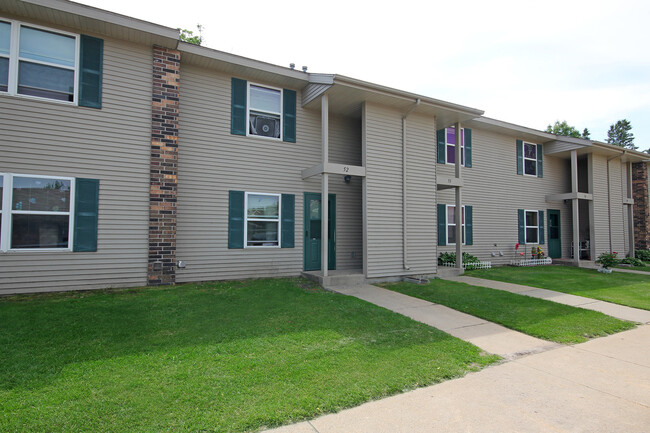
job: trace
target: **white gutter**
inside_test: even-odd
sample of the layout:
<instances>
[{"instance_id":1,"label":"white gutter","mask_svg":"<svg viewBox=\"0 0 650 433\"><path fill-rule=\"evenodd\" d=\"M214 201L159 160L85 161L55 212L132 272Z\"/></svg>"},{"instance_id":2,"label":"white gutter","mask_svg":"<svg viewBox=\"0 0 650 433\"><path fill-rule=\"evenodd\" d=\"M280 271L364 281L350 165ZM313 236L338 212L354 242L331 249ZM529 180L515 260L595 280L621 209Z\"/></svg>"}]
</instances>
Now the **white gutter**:
<instances>
[{"instance_id":1,"label":"white gutter","mask_svg":"<svg viewBox=\"0 0 650 433\"><path fill-rule=\"evenodd\" d=\"M402 212L403 228L403 269L410 270L410 267L408 263L407 240L408 231L407 228L407 165L406 161L407 153L407 124L406 119L417 106L421 104L421 99L417 98L415 102L402 117L402 186L403 208Z\"/></svg>"}]
</instances>

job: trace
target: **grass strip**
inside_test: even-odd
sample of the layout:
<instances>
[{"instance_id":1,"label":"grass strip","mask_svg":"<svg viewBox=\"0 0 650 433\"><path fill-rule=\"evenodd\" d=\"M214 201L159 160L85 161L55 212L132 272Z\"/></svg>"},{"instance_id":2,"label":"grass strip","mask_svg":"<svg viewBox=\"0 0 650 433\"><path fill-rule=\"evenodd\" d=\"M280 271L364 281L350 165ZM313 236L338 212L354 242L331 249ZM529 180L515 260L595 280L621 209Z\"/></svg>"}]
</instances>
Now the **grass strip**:
<instances>
[{"instance_id":1,"label":"grass strip","mask_svg":"<svg viewBox=\"0 0 650 433\"><path fill-rule=\"evenodd\" d=\"M568 266L555 265L551 266L523 267L498 267L490 269L470 271L465 275L531 286L600 300L642 309L650 310L650 277L647 275L618 272L608 274L600 273L592 269L579 268Z\"/></svg>"},{"instance_id":2,"label":"grass strip","mask_svg":"<svg viewBox=\"0 0 650 433\"><path fill-rule=\"evenodd\" d=\"M351 297L326 292L302 279L268 279L180 285L175 287L25 296L0 299L0 431L42 432L47 431L138 432L244 432L294 422L466 374L497 361L498 357L481 353L480 349L431 327Z\"/></svg>"},{"instance_id":3,"label":"grass strip","mask_svg":"<svg viewBox=\"0 0 650 433\"><path fill-rule=\"evenodd\" d=\"M542 339L563 343L578 343L586 341L591 338L610 334L633 328L635 324L611 317L601 313L498 290L434 278L429 284L421 285L410 283L392 283L382 284L385 288L452 308L469 314Z\"/></svg>"}]
</instances>

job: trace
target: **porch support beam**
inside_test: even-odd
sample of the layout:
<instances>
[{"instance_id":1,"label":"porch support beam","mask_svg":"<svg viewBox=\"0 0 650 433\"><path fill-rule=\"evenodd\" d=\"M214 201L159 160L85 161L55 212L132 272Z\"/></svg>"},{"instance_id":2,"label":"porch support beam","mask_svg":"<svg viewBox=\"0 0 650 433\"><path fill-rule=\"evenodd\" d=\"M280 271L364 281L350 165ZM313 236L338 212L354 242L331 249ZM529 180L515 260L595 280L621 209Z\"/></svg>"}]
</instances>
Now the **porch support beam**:
<instances>
[{"instance_id":1,"label":"porch support beam","mask_svg":"<svg viewBox=\"0 0 650 433\"><path fill-rule=\"evenodd\" d=\"M579 227L578 177L578 171L577 150L571 150L571 178L572 194L575 195L572 199L572 220L573 230L572 234L573 244L573 260L576 265L579 265L580 259Z\"/></svg>"},{"instance_id":2,"label":"porch support beam","mask_svg":"<svg viewBox=\"0 0 650 433\"><path fill-rule=\"evenodd\" d=\"M462 186L461 155L461 124L459 122L454 125L455 131L455 177L459 185L455 189L455 213L456 249L456 266L462 274L463 267L462 258L462 207L462 197L460 184Z\"/></svg>"},{"instance_id":3,"label":"porch support beam","mask_svg":"<svg viewBox=\"0 0 650 433\"><path fill-rule=\"evenodd\" d=\"M461 179L449 176L445 176L439 175L437 178L437 189L440 190L447 189L455 187L463 187L463 180Z\"/></svg>"},{"instance_id":4,"label":"porch support beam","mask_svg":"<svg viewBox=\"0 0 650 433\"><path fill-rule=\"evenodd\" d=\"M303 170L301 172L302 180L325 173L329 174L348 175L361 177L365 177L366 173L365 167L325 162Z\"/></svg>"},{"instance_id":5,"label":"porch support beam","mask_svg":"<svg viewBox=\"0 0 650 433\"><path fill-rule=\"evenodd\" d=\"M322 177L321 206L321 269L323 277L328 277L328 241L329 237L328 230L328 196L328 174L323 172ZM325 167L328 162L329 140L328 134L329 126L329 113L328 94L323 94L321 98L321 127L322 149L322 166Z\"/></svg>"},{"instance_id":6,"label":"porch support beam","mask_svg":"<svg viewBox=\"0 0 650 433\"><path fill-rule=\"evenodd\" d=\"M556 194L546 195L545 198L546 202L560 201L565 200L581 199L586 200L593 200L593 195L589 193L577 192L572 192L570 193Z\"/></svg>"}]
</instances>

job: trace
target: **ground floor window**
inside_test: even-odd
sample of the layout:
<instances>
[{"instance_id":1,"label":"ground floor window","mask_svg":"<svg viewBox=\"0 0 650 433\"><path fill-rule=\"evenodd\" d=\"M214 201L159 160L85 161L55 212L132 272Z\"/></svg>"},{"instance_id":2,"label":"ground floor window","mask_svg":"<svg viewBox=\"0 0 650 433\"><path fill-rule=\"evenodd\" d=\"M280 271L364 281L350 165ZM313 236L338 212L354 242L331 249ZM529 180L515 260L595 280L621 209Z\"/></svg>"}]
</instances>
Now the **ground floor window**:
<instances>
[{"instance_id":1,"label":"ground floor window","mask_svg":"<svg viewBox=\"0 0 650 433\"><path fill-rule=\"evenodd\" d=\"M255 193L251 193L247 192L245 206L246 210L245 237L247 247L278 247L280 244L280 233L279 229L280 221L280 208L281 194Z\"/></svg>"},{"instance_id":2,"label":"ground floor window","mask_svg":"<svg viewBox=\"0 0 650 433\"><path fill-rule=\"evenodd\" d=\"M456 245L456 205L447 205L447 245ZM461 243L465 245L465 233L466 229L465 220L465 206L462 206L462 210L461 221L462 225L461 229L462 237Z\"/></svg>"},{"instance_id":3,"label":"ground floor window","mask_svg":"<svg viewBox=\"0 0 650 433\"><path fill-rule=\"evenodd\" d=\"M525 229L526 243L539 243L539 218L538 211L534 210L533 211L527 210L525 212Z\"/></svg>"},{"instance_id":4,"label":"ground floor window","mask_svg":"<svg viewBox=\"0 0 650 433\"><path fill-rule=\"evenodd\" d=\"M0 251L17 250L72 249L72 241L74 206L71 199L74 195L75 179L63 177L9 174L0 174L0 190L1 194L0 207Z\"/></svg>"}]
</instances>

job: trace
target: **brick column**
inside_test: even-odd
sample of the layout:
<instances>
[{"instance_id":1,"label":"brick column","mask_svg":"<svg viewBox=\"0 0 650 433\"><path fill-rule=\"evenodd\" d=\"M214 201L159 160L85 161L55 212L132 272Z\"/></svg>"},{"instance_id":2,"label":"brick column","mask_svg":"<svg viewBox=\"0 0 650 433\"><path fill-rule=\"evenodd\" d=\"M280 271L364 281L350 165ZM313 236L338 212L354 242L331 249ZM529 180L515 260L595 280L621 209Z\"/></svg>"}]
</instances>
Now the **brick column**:
<instances>
[{"instance_id":1,"label":"brick column","mask_svg":"<svg viewBox=\"0 0 650 433\"><path fill-rule=\"evenodd\" d=\"M153 52L153 78L151 142L149 240L148 271L148 285L163 285L175 283L176 260L176 234L178 151L178 120L180 65L180 52L154 45Z\"/></svg>"},{"instance_id":2,"label":"brick column","mask_svg":"<svg viewBox=\"0 0 650 433\"><path fill-rule=\"evenodd\" d=\"M634 199L633 212L634 227L635 245L635 249L640 250L650 249L650 206L648 176L648 164L643 163L633 163L632 168L633 198Z\"/></svg>"}]
</instances>

